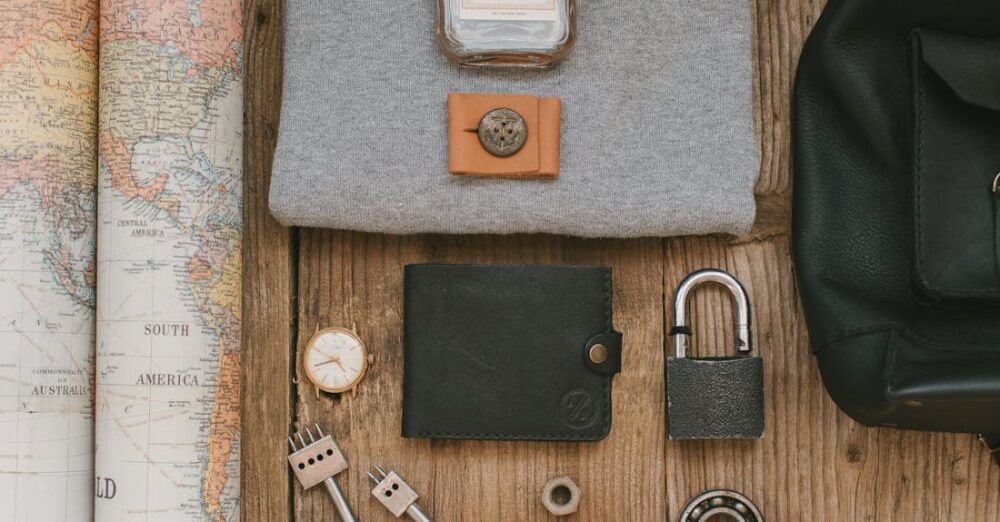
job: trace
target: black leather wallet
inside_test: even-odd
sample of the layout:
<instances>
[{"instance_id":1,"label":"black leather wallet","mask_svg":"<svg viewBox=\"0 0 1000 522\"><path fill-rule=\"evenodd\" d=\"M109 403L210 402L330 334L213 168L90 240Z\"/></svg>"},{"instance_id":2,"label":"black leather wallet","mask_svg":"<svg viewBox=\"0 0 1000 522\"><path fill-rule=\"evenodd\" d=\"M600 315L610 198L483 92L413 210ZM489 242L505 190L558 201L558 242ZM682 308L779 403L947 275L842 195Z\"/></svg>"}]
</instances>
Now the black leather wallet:
<instances>
[{"instance_id":1,"label":"black leather wallet","mask_svg":"<svg viewBox=\"0 0 1000 522\"><path fill-rule=\"evenodd\" d=\"M411 265L404 270L404 375L402 435L414 438L572 441L602 440L610 431L612 377L621 369L621 335L612 328L610 269L597 267L543 266Z\"/></svg>"}]
</instances>

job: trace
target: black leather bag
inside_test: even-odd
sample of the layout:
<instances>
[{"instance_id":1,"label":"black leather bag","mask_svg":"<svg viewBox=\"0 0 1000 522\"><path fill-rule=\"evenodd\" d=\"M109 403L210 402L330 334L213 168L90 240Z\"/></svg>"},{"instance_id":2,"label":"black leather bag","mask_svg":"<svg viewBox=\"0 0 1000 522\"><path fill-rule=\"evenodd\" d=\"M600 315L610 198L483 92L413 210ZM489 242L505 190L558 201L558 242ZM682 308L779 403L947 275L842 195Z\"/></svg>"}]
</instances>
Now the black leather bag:
<instances>
[{"instance_id":1,"label":"black leather bag","mask_svg":"<svg viewBox=\"0 0 1000 522\"><path fill-rule=\"evenodd\" d=\"M990 0L831 0L804 48L794 92L794 198L793 247L799 287L814 350L825 385L835 402L849 415L863 424L922 430L992 434L992 448L1000 445L1000 195L993 190L1000 166L1000 1Z\"/></svg>"}]
</instances>

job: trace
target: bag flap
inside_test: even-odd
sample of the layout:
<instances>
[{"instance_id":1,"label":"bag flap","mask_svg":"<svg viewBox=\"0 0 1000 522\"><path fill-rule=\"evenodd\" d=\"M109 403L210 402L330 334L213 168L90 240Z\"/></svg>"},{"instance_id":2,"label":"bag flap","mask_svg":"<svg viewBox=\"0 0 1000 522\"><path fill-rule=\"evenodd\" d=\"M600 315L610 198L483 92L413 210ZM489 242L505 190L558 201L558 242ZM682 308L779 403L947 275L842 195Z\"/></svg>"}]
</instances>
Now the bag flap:
<instances>
[{"instance_id":1,"label":"bag flap","mask_svg":"<svg viewBox=\"0 0 1000 522\"><path fill-rule=\"evenodd\" d=\"M936 72L963 101L1000 112L1000 39L978 38L926 30L918 30L914 33L919 40L921 58L924 63Z\"/></svg>"},{"instance_id":2,"label":"bag flap","mask_svg":"<svg viewBox=\"0 0 1000 522\"><path fill-rule=\"evenodd\" d=\"M972 38L958 35L919 30L912 33L914 122L915 253L916 283L923 294L933 299L963 304L1000 303L1000 253L997 209L1000 201L992 188L1000 165L1000 39Z\"/></svg>"}]
</instances>

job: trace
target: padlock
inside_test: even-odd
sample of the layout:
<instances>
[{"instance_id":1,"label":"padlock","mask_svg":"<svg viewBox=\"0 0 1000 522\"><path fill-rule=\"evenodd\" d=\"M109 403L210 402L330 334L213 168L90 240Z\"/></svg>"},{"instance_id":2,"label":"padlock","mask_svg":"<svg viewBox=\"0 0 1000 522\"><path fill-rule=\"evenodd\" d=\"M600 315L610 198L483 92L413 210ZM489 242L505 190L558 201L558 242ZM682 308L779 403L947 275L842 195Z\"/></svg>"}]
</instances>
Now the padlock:
<instances>
[{"instance_id":1,"label":"padlock","mask_svg":"<svg viewBox=\"0 0 1000 522\"><path fill-rule=\"evenodd\" d=\"M750 304L745 289L733 276L720 270L706 269L691 274L680 284L675 295L674 310L675 321L670 333L674 340L675 355L666 361L668 435L670 439L751 439L763 437L764 428L763 359L751 355L752 349L750 329ZM715 283L724 286L733 296L737 314L736 353L732 356L713 358L687 358L692 332L688 323L687 306L691 291L705 283Z\"/></svg>"}]
</instances>

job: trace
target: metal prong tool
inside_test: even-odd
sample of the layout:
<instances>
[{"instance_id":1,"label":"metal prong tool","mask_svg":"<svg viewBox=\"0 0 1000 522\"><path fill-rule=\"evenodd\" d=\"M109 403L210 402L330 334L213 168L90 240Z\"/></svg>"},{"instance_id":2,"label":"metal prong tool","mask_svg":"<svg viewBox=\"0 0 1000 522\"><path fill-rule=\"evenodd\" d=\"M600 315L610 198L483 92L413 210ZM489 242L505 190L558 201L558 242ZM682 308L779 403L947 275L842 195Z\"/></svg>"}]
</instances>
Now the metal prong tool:
<instances>
[{"instance_id":1,"label":"metal prong tool","mask_svg":"<svg viewBox=\"0 0 1000 522\"><path fill-rule=\"evenodd\" d=\"M416 522L434 522L431 518L423 511L417 503L418 495L395 471L387 472L380 467L376 465L368 475L374 485L371 494L397 518L401 517L404 513Z\"/></svg>"},{"instance_id":2,"label":"metal prong tool","mask_svg":"<svg viewBox=\"0 0 1000 522\"><path fill-rule=\"evenodd\" d=\"M322 482L326 487L343 522L353 522L357 521L348 504L346 497L334 478L338 474L348 469L348 461L332 436L328 434L324 434L317 423L315 427L319 438L317 439L308 427L305 431L310 441L307 445L301 432L294 434L299 443L298 448L292 436L288 438L292 451L288 458L289 463L303 488L308 489Z\"/></svg>"}]
</instances>

